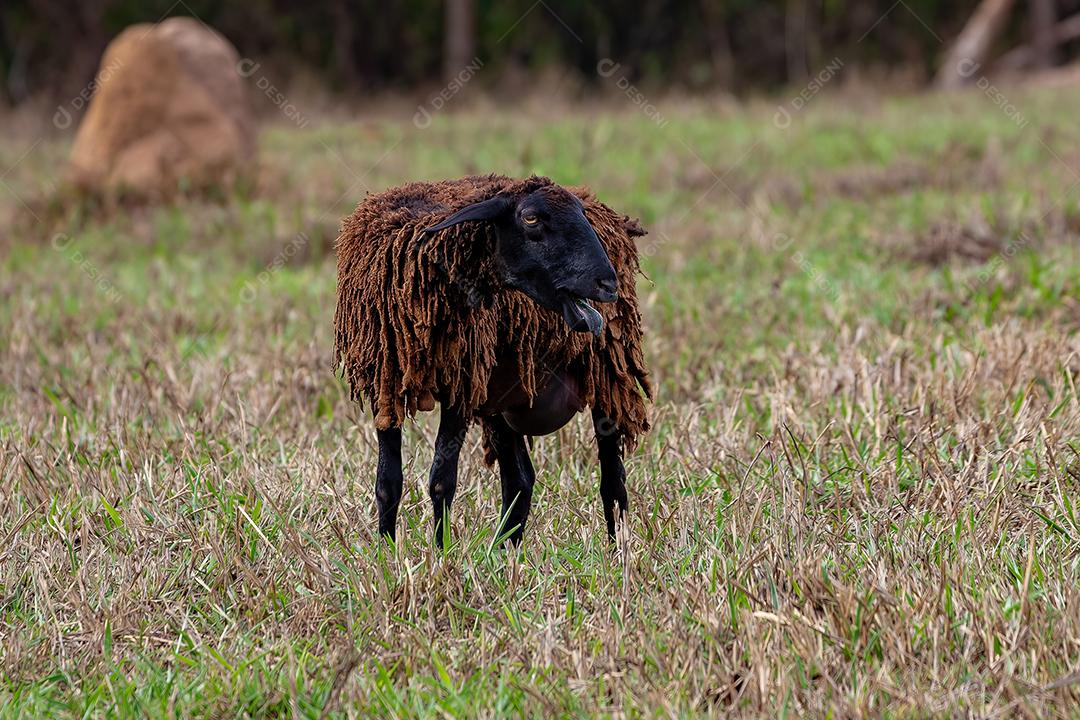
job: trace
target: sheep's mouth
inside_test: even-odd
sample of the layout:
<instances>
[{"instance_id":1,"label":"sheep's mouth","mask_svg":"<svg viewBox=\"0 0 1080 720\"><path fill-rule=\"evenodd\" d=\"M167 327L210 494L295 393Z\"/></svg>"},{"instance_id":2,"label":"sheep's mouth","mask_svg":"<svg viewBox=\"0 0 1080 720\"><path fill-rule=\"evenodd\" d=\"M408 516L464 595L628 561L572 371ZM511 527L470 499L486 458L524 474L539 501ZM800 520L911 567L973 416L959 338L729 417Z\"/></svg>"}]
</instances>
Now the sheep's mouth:
<instances>
[{"instance_id":1,"label":"sheep's mouth","mask_svg":"<svg viewBox=\"0 0 1080 720\"><path fill-rule=\"evenodd\" d=\"M604 324L603 317L584 297L566 295L561 298L561 310L564 320L571 329L578 332L590 332L596 336L600 335Z\"/></svg>"}]
</instances>

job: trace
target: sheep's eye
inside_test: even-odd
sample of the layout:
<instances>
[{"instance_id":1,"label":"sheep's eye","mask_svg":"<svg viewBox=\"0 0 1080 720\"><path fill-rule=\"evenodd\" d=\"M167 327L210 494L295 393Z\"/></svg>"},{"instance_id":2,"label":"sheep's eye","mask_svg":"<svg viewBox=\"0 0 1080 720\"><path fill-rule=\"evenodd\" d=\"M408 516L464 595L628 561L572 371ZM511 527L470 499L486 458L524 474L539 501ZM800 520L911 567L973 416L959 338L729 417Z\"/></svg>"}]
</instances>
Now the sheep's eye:
<instances>
[{"instance_id":1,"label":"sheep's eye","mask_svg":"<svg viewBox=\"0 0 1080 720\"><path fill-rule=\"evenodd\" d=\"M539 223L539 219L537 215L533 214L529 214L522 216L522 220L526 225L533 226L537 225Z\"/></svg>"}]
</instances>

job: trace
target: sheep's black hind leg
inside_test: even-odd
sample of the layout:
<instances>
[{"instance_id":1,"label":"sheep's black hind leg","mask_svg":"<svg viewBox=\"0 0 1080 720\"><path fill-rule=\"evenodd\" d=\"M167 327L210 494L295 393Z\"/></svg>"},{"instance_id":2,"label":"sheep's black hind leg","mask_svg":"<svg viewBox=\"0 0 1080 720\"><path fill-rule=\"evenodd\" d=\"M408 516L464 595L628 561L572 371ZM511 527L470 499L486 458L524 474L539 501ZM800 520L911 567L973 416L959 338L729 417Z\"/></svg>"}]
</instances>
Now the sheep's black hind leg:
<instances>
[{"instance_id":1,"label":"sheep's black hind leg","mask_svg":"<svg viewBox=\"0 0 1080 720\"><path fill-rule=\"evenodd\" d=\"M445 548L448 544L448 532L444 532L444 519L448 520L450 508L456 491L459 455L468 429L468 422L462 418L454 411L443 405L429 482L429 493L432 501L434 517L434 540L436 545Z\"/></svg>"},{"instance_id":2,"label":"sheep's black hind leg","mask_svg":"<svg viewBox=\"0 0 1080 720\"><path fill-rule=\"evenodd\" d=\"M489 419L492 443L498 460L502 490L502 499L501 522L497 532L500 536L508 532L510 541L516 546L520 545L526 520L531 506L533 487L535 483L535 474L523 435L514 431L500 415Z\"/></svg>"},{"instance_id":3,"label":"sheep's black hind leg","mask_svg":"<svg viewBox=\"0 0 1080 720\"><path fill-rule=\"evenodd\" d=\"M612 420L601 409L593 408L594 427L598 446L600 466L600 490L608 536L614 541L616 523L615 506L618 506L620 523L624 519L628 504L625 482L625 470L623 462L622 433Z\"/></svg>"},{"instance_id":4,"label":"sheep's black hind leg","mask_svg":"<svg viewBox=\"0 0 1080 720\"><path fill-rule=\"evenodd\" d=\"M403 478L401 456L401 428L390 428L391 429L377 431L379 447L375 492L379 518L379 534L391 540L395 539L396 519L402 493Z\"/></svg>"}]
</instances>

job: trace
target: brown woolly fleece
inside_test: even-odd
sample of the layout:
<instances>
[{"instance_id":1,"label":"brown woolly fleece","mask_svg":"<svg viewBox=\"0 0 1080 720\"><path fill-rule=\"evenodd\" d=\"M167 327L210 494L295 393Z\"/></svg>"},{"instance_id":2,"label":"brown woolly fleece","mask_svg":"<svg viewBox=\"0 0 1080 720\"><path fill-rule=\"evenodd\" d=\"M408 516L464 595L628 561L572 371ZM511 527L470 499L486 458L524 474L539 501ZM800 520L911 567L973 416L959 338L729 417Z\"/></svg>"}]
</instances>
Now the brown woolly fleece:
<instances>
[{"instance_id":1,"label":"brown woolly fleece","mask_svg":"<svg viewBox=\"0 0 1080 720\"><path fill-rule=\"evenodd\" d=\"M397 427L417 411L433 410L437 398L473 420L486 400L494 367L515 368L525 395L533 399L553 371L568 369L578 380L584 402L602 409L620 429L629 445L649 428L645 400L653 396L642 350L642 328L635 287L639 264L634 238L646 234L637 222L602 204L587 188L569 188L584 203L585 213L616 270L620 290L617 302L594 304L605 320L601 336L570 331L559 313L543 308L522 292L503 286L493 268L495 233L487 224L463 223L426 236L422 231L462 208L501 193L519 197L554 183L543 176L519 180L493 175L433 183L411 183L367 197L345 221L336 245L338 257L335 364L350 384L353 400L370 403L378 430Z\"/></svg>"}]
</instances>

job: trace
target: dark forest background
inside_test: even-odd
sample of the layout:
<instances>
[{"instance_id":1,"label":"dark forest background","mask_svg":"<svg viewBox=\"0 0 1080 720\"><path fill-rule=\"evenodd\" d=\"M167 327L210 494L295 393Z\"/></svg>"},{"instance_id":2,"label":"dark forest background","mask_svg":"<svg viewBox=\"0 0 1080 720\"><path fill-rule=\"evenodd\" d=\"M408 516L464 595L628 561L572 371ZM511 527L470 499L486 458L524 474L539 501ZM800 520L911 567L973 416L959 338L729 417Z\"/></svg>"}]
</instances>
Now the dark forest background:
<instances>
[{"instance_id":1,"label":"dark forest background","mask_svg":"<svg viewBox=\"0 0 1080 720\"><path fill-rule=\"evenodd\" d=\"M977 0L954 2L934 0L643 0L639 2L550 0L314 0L302 3L268 0L229 2L222 0L3 0L0 11L0 104L13 105L29 99L71 96L90 81L107 42L129 24L159 20L168 15L194 15L224 34L246 56L272 67L282 81L315 75L327 89L349 95L440 85L476 56L483 63L485 82L519 83L520 79L548 69L576 72L586 84L598 80L595 69L599 59L612 58L642 87L688 90L717 89L742 93L804 82L835 57L843 57L845 66L901 72L916 82L930 80L948 47L980 4ZM1061 64L1076 55L1076 41L1065 26L1057 43L1038 42L1062 20L1080 11L1080 0L1032 0L1017 2L994 37L995 49L1011 63L1029 66Z\"/></svg>"}]
</instances>

